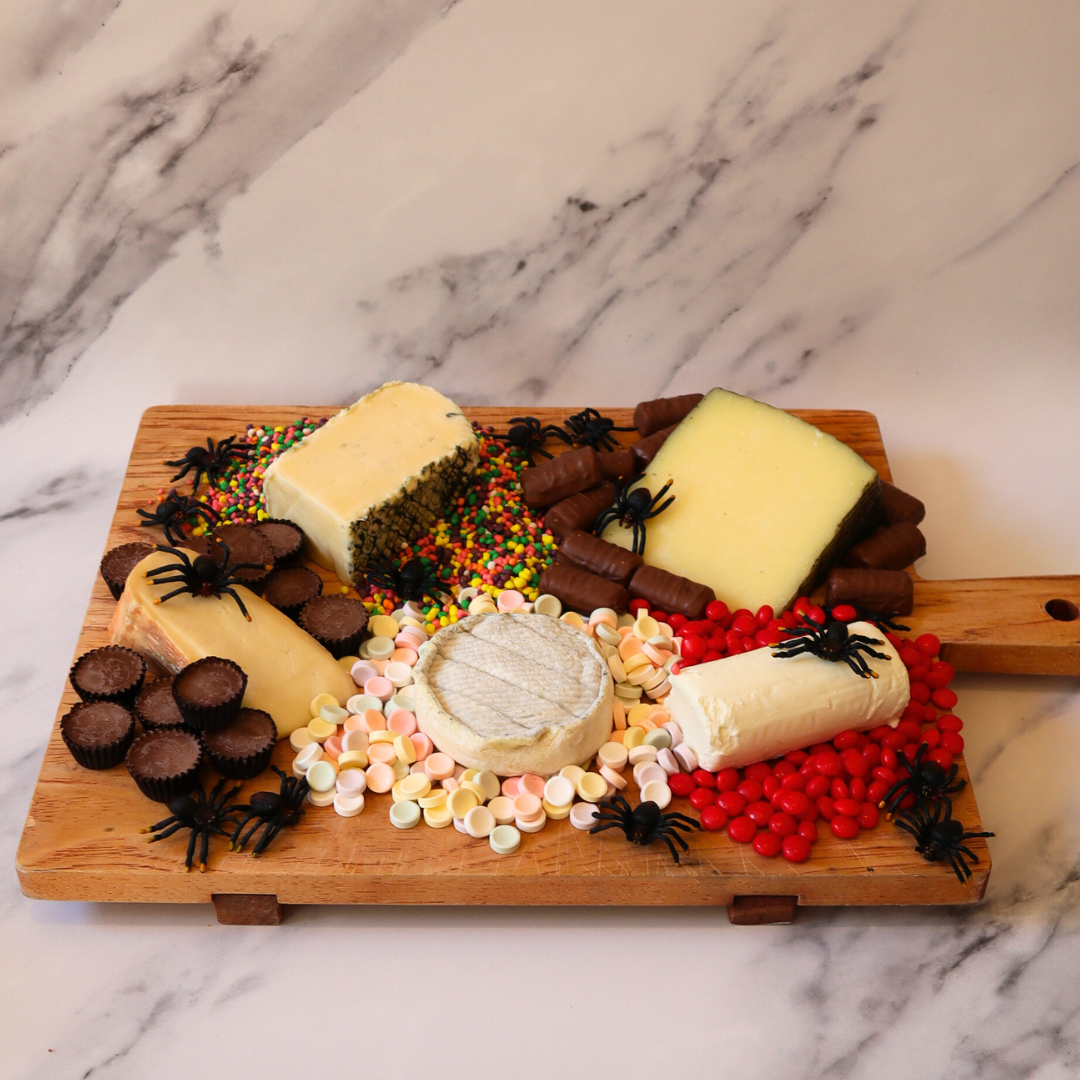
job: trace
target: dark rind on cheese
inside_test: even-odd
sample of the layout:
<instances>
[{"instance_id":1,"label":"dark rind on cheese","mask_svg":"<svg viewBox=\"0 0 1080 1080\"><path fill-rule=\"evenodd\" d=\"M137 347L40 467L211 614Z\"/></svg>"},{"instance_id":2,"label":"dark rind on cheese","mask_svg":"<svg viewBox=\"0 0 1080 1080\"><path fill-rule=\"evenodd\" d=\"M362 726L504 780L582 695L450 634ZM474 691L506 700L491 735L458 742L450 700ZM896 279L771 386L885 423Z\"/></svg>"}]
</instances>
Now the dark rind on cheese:
<instances>
[{"instance_id":1,"label":"dark rind on cheese","mask_svg":"<svg viewBox=\"0 0 1080 1080\"><path fill-rule=\"evenodd\" d=\"M603 540L583 530L575 530L565 537L557 552L581 569L608 579L625 587L635 573L644 563L643 557L622 547Z\"/></svg>"},{"instance_id":2,"label":"dark rind on cheese","mask_svg":"<svg viewBox=\"0 0 1080 1080\"><path fill-rule=\"evenodd\" d=\"M829 609L840 604L850 604L868 614L886 614L907 615L913 611L913 581L908 572L837 567L829 571L826 586L825 608Z\"/></svg>"},{"instance_id":3,"label":"dark rind on cheese","mask_svg":"<svg viewBox=\"0 0 1080 1080\"><path fill-rule=\"evenodd\" d=\"M926 539L916 526L908 522L901 522L882 529L851 547L844 560L845 566L867 569L900 570L912 564L926 553Z\"/></svg>"},{"instance_id":4,"label":"dark rind on cheese","mask_svg":"<svg viewBox=\"0 0 1080 1080\"><path fill-rule=\"evenodd\" d=\"M644 470L651 462L670 435L678 425L674 424L657 431L646 438L640 439L629 447L630 451L634 456L639 471Z\"/></svg>"},{"instance_id":5,"label":"dark rind on cheese","mask_svg":"<svg viewBox=\"0 0 1080 1080\"><path fill-rule=\"evenodd\" d=\"M524 469L521 475L521 482L524 500L530 508L540 508L554 504L570 496L594 487L604 479L597 452L591 447L584 447L579 449L560 454L534 467Z\"/></svg>"},{"instance_id":6,"label":"dark rind on cheese","mask_svg":"<svg viewBox=\"0 0 1080 1080\"><path fill-rule=\"evenodd\" d=\"M921 500L885 481L881 481L882 495L882 506L885 522L890 525L902 522L907 522L913 525L917 525L925 518L925 507Z\"/></svg>"},{"instance_id":7,"label":"dark rind on cheese","mask_svg":"<svg viewBox=\"0 0 1080 1080\"><path fill-rule=\"evenodd\" d=\"M704 394L696 393L656 399L639 403L635 409L633 416L633 423L643 437L648 436L661 429L678 424L704 398Z\"/></svg>"},{"instance_id":8,"label":"dark rind on cheese","mask_svg":"<svg viewBox=\"0 0 1080 1080\"><path fill-rule=\"evenodd\" d=\"M568 562L558 561L550 565L542 572L539 584L539 592L552 594L557 597L565 607L587 615L599 607L606 607L622 613L628 609L630 597L626 589L617 583L580 569Z\"/></svg>"},{"instance_id":9,"label":"dark rind on cheese","mask_svg":"<svg viewBox=\"0 0 1080 1080\"><path fill-rule=\"evenodd\" d=\"M786 610L797 597L808 595L823 582L829 570L843 559L848 549L868 535L881 518L881 501L880 478L875 474L864 489L857 501L839 525L833 539L820 554L810 572L792 596L786 599L781 610Z\"/></svg>"},{"instance_id":10,"label":"dark rind on cheese","mask_svg":"<svg viewBox=\"0 0 1080 1080\"><path fill-rule=\"evenodd\" d=\"M388 560L398 555L402 546L413 542L428 531L438 519L451 511L457 499L467 491L479 462L479 443L474 439L467 445L460 445L445 457L430 463L409 480L408 484L383 502L370 508L366 515L352 523L350 546L351 580L354 584L361 585L363 569L370 564Z\"/></svg>"},{"instance_id":11,"label":"dark rind on cheese","mask_svg":"<svg viewBox=\"0 0 1080 1080\"><path fill-rule=\"evenodd\" d=\"M544 526L556 536L563 537L577 529L590 530L600 513L614 504L615 490L614 485L609 481L605 481L597 486L586 491L570 496L548 509L544 517Z\"/></svg>"},{"instance_id":12,"label":"dark rind on cheese","mask_svg":"<svg viewBox=\"0 0 1080 1080\"><path fill-rule=\"evenodd\" d=\"M664 613L678 613L693 621L704 619L707 605L716 598L712 587L652 566L643 565L634 574L629 584L629 591L632 598L646 600L651 608Z\"/></svg>"}]
</instances>

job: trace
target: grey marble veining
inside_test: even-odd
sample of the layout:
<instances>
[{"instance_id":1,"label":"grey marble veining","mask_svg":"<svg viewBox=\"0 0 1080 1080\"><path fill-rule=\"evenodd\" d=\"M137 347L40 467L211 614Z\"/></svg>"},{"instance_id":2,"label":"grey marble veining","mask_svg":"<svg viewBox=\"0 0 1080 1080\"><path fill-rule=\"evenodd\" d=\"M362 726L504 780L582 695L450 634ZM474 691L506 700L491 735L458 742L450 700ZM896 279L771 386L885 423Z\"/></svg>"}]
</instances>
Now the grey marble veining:
<instances>
[{"instance_id":1,"label":"grey marble veining","mask_svg":"<svg viewBox=\"0 0 1080 1080\"><path fill-rule=\"evenodd\" d=\"M0 410L9 471L0 495L3 620L0 689L0 1077L280 1076L316 1070L400 1077L444 1075L875 1078L1066 1078L1079 1074L1080 684L1076 679L964 676L957 682L967 755L995 866L985 904L972 909L801 910L794 927L732 928L720 912L633 909L297 910L282 928L219 928L208 911L176 907L47 904L23 899L10 867L141 409L168 401L344 403L389 376L424 379L462 402L629 404L651 394L726 385L784 406L864 408L879 415L895 476L927 501L927 577L1077 572L1080 363L1080 149L1079 17L1068 5L906 3L732 4L491 0L270 4L194 2L164 16L149 0L43 5L17 0L0 12Z\"/></svg>"}]
</instances>

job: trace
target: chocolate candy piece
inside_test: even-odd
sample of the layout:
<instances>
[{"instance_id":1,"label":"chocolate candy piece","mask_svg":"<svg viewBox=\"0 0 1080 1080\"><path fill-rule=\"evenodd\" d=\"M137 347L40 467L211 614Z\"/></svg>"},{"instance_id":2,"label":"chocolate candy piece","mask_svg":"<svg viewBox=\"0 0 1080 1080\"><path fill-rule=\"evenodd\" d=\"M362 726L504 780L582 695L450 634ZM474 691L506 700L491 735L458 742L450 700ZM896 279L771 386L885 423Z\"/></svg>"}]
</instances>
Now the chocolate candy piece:
<instances>
[{"instance_id":1,"label":"chocolate candy piece","mask_svg":"<svg viewBox=\"0 0 1080 1080\"><path fill-rule=\"evenodd\" d=\"M298 618L299 625L321 643L336 658L351 655L357 650L368 622L368 614L361 601L338 594L329 594L316 597L306 603L300 611Z\"/></svg>"},{"instance_id":2,"label":"chocolate candy piece","mask_svg":"<svg viewBox=\"0 0 1080 1080\"><path fill-rule=\"evenodd\" d=\"M885 481L881 481L882 508L886 522L890 525L906 522L916 526L925 518L925 506L921 501L891 484Z\"/></svg>"},{"instance_id":3,"label":"chocolate candy piece","mask_svg":"<svg viewBox=\"0 0 1080 1080\"><path fill-rule=\"evenodd\" d=\"M130 708L141 691L147 670L146 663L140 655L132 650L121 646L110 645L85 653L74 663L69 676L73 688L84 702L113 701Z\"/></svg>"},{"instance_id":4,"label":"chocolate candy piece","mask_svg":"<svg viewBox=\"0 0 1080 1080\"><path fill-rule=\"evenodd\" d=\"M591 446L561 454L537 466L524 469L521 478L524 500L530 508L550 506L569 496L592 488L603 480L603 473L597 452Z\"/></svg>"},{"instance_id":5,"label":"chocolate candy piece","mask_svg":"<svg viewBox=\"0 0 1080 1080\"><path fill-rule=\"evenodd\" d=\"M579 568L626 586L637 569L643 565L643 558L619 546L603 540L583 530L576 530L567 536L558 550L561 555Z\"/></svg>"},{"instance_id":6,"label":"chocolate candy piece","mask_svg":"<svg viewBox=\"0 0 1080 1080\"><path fill-rule=\"evenodd\" d=\"M566 563L554 563L542 572L539 587L540 593L549 593L558 597L565 607L587 614L600 607L607 607L619 612L627 611L630 598L625 588L619 584Z\"/></svg>"},{"instance_id":7,"label":"chocolate candy piece","mask_svg":"<svg viewBox=\"0 0 1080 1080\"><path fill-rule=\"evenodd\" d=\"M130 571L147 556L155 550L154 545L138 542L132 542L112 549L105 554L100 565L100 572L114 599L118 600L123 590Z\"/></svg>"},{"instance_id":8,"label":"chocolate candy piece","mask_svg":"<svg viewBox=\"0 0 1080 1080\"><path fill-rule=\"evenodd\" d=\"M86 769L107 769L121 763L131 744L135 733L134 718L128 709L114 701L79 702L62 718L60 728L62 738L77 762Z\"/></svg>"},{"instance_id":9,"label":"chocolate candy piece","mask_svg":"<svg viewBox=\"0 0 1080 1080\"><path fill-rule=\"evenodd\" d=\"M825 606L828 610L839 604L852 604L866 613L884 615L890 614L909 615L913 609L913 580L907 572L899 571L847 568L834 568L829 572L826 589Z\"/></svg>"},{"instance_id":10,"label":"chocolate candy piece","mask_svg":"<svg viewBox=\"0 0 1080 1080\"><path fill-rule=\"evenodd\" d=\"M175 702L186 724L198 730L213 731L227 725L238 714L248 681L246 673L231 659L212 656L207 656L185 667L174 679L171 688Z\"/></svg>"},{"instance_id":11,"label":"chocolate candy piece","mask_svg":"<svg viewBox=\"0 0 1080 1080\"><path fill-rule=\"evenodd\" d=\"M916 526L908 522L901 522L882 529L872 536L850 548L844 560L845 566L866 569L901 570L926 554L926 544L924 536Z\"/></svg>"},{"instance_id":12,"label":"chocolate candy piece","mask_svg":"<svg viewBox=\"0 0 1080 1080\"><path fill-rule=\"evenodd\" d=\"M703 399L704 395L699 393L656 399L639 403L635 409L632 422L644 438L663 428L676 425Z\"/></svg>"},{"instance_id":13,"label":"chocolate candy piece","mask_svg":"<svg viewBox=\"0 0 1080 1080\"><path fill-rule=\"evenodd\" d=\"M571 496L559 502L547 511L544 518L545 527L556 536L563 537L578 529L589 530L601 512L614 504L615 488L611 481L604 481L595 487Z\"/></svg>"},{"instance_id":14,"label":"chocolate candy piece","mask_svg":"<svg viewBox=\"0 0 1080 1080\"><path fill-rule=\"evenodd\" d=\"M598 452L598 456L605 479L612 480L633 476L636 471L636 460L631 451L627 450L607 451Z\"/></svg>"},{"instance_id":15,"label":"chocolate candy piece","mask_svg":"<svg viewBox=\"0 0 1080 1080\"><path fill-rule=\"evenodd\" d=\"M201 741L196 735L182 728L162 728L142 735L133 742L126 756L127 768L140 789L148 798L165 803L190 790L196 781L203 754Z\"/></svg>"},{"instance_id":16,"label":"chocolate candy piece","mask_svg":"<svg viewBox=\"0 0 1080 1080\"><path fill-rule=\"evenodd\" d=\"M630 450L637 462L639 470L644 470L653 459L658 451L677 425L671 425L653 433L646 438L641 439L631 445Z\"/></svg>"},{"instance_id":17,"label":"chocolate candy piece","mask_svg":"<svg viewBox=\"0 0 1080 1080\"><path fill-rule=\"evenodd\" d=\"M629 584L629 591L632 598L643 599L654 609L667 613L677 613L696 621L704 618L707 605L715 599L715 592L708 586L651 566L643 565L635 572Z\"/></svg>"}]
</instances>

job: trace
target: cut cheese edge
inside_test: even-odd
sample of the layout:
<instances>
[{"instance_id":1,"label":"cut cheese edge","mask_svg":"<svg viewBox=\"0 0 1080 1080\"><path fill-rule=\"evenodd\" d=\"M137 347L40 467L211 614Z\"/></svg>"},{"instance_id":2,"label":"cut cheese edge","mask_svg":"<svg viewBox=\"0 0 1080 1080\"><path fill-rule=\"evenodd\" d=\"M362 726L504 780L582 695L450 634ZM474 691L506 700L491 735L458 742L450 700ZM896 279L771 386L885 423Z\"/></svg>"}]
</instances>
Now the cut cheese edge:
<instances>
[{"instance_id":1,"label":"cut cheese edge","mask_svg":"<svg viewBox=\"0 0 1080 1080\"><path fill-rule=\"evenodd\" d=\"M153 600L175 589L175 585L154 586L144 574L148 570L178 560L166 552L154 552L132 569L109 626L110 642L132 648L172 674L198 659L212 655L233 660L248 674L248 682L243 705L270 713L282 738L311 720L310 703L320 693L331 693L342 705L357 691L352 678L322 645L274 607L242 586L235 587L252 618L247 623L233 597L198 597L184 593L156 606Z\"/></svg>"},{"instance_id":2,"label":"cut cheese edge","mask_svg":"<svg viewBox=\"0 0 1080 1080\"><path fill-rule=\"evenodd\" d=\"M726 390L713 389L668 438L639 481L654 495L671 479L672 506L646 522L645 563L707 585L733 610L770 604L778 612L816 586L843 552L866 532L880 511L880 481L874 468L841 441L783 411ZM633 534L615 521L603 532L603 539L630 548Z\"/></svg>"},{"instance_id":3,"label":"cut cheese edge","mask_svg":"<svg viewBox=\"0 0 1080 1080\"><path fill-rule=\"evenodd\" d=\"M431 738L436 747L462 765L507 776L529 772L548 777L565 766L585 762L608 740L612 727L613 683L607 666L592 640L573 627L549 616L530 613L473 615L443 630L422 646L415 670L415 712L420 730Z\"/></svg>"},{"instance_id":4,"label":"cut cheese edge","mask_svg":"<svg viewBox=\"0 0 1080 1080\"><path fill-rule=\"evenodd\" d=\"M479 445L471 424L453 401L428 386L392 381L365 396L277 458L267 469L264 480L266 508L271 517L291 520L305 532L307 554L320 565L335 572L343 582L359 583L364 566L396 556L404 544L414 541L439 517L448 512L470 482L479 461Z\"/></svg>"},{"instance_id":5,"label":"cut cheese edge","mask_svg":"<svg viewBox=\"0 0 1080 1080\"><path fill-rule=\"evenodd\" d=\"M692 667L670 678L672 688L665 705L702 767L710 771L772 759L819 742L827 742L845 730L862 730L884 724L895 725L911 697L907 669L883 633L870 623L856 622L848 630L882 643L871 647L889 656L888 661L864 657L879 678L861 678L844 661L834 662L805 653L788 658L774 657L768 647Z\"/></svg>"}]
</instances>

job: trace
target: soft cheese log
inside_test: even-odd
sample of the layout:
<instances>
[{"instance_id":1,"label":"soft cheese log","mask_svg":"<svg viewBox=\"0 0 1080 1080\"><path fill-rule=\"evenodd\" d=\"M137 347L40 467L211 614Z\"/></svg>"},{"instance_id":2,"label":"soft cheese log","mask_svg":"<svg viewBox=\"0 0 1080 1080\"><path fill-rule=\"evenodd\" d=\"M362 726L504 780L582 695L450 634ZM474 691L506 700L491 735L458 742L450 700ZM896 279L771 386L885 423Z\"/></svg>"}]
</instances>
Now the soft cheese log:
<instances>
[{"instance_id":1,"label":"soft cheese log","mask_svg":"<svg viewBox=\"0 0 1080 1080\"><path fill-rule=\"evenodd\" d=\"M810 591L853 542L862 536L881 510L878 473L850 448L828 434L780 410L722 389L714 389L687 415L658 451L639 481L654 495L671 479L674 504L646 523L645 563L707 585L733 609L771 604L778 613L799 595ZM604 532L602 538L629 548L633 533L615 521Z\"/></svg>"},{"instance_id":2,"label":"soft cheese log","mask_svg":"<svg viewBox=\"0 0 1080 1080\"><path fill-rule=\"evenodd\" d=\"M252 618L247 623L233 597L197 597L184 593L156 606L153 600L173 590L176 585L152 585L144 571L178 560L165 552L154 552L132 569L109 626L110 641L133 649L173 674L193 661L212 655L234 660L249 675L243 705L270 713L282 738L311 720L310 703L317 694L330 693L342 704L357 691L352 679L327 650L280 611L242 586L235 586Z\"/></svg>"},{"instance_id":3,"label":"soft cheese log","mask_svg":"<svg viewBox=\"0 0 1080 1080\"><path fill-rule=\"evenodd\" d=\"M806 653L789 658L774 657L768 647L691 667L670 677L671 691L665 705L702 767L710 771L772 759L793 750L830 740L846 729L861 730L897 722L910 697L908 673L894 648L873 624L858 622L850 624L849 630L883 643L872 648L889 656L887 661L864 657L879 678L861 678L844 661L834 662Z\"/></svg>"},{"instance_id":4,"label":"soft cheese log","mask_svg":"<svg viewBox=\"0 0 1080 1080\"><path fill-rule=\"evenodd\" d=\"M345 582L360 583L364 566L395 556L403 544L416 540L439 517L449 511L470 482L479 460L479 445L470 423L452 401L428 386L392 381L365 396L277 458L266 471L263 488L269 516L288 519L304 530L308 555Z\"/></svg>"}]
</instances>

